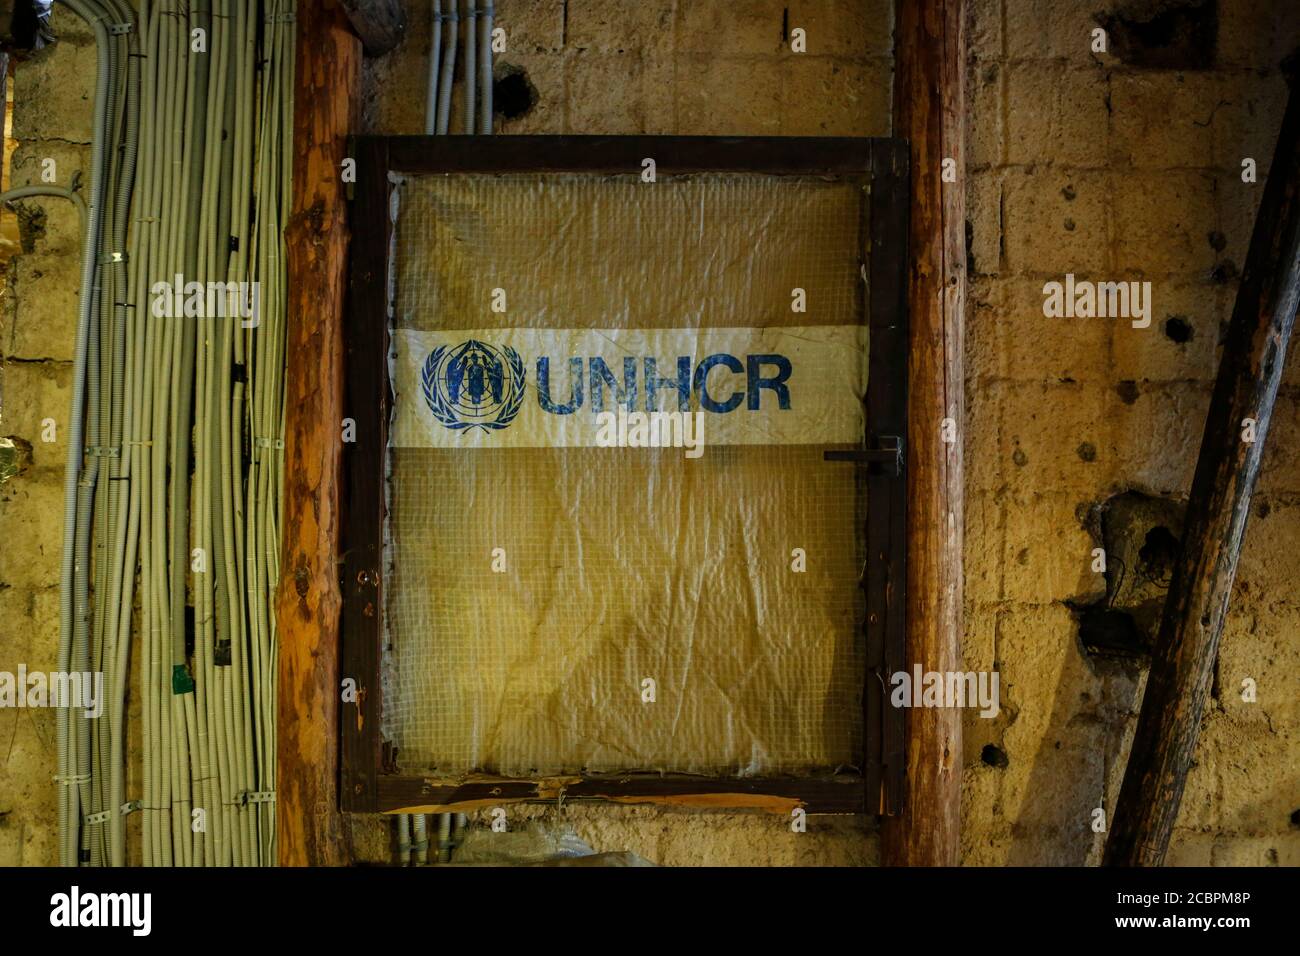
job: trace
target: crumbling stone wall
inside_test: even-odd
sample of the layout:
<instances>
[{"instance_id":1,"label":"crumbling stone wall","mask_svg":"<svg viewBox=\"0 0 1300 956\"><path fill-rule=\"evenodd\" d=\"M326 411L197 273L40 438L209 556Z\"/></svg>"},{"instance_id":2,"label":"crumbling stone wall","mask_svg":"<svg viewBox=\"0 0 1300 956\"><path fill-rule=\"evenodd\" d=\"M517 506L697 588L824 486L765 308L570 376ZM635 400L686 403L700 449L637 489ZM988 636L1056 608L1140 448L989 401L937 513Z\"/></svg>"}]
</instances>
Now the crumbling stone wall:
<instances>
[{"instance_id":1,"label":"crumbling stone wall","mask_svg":"<svg viewBox=\"0 0 1300 956\"><path fill-rule=\"evenodd\" d=\"M21 662L30 670L56 670L59 626L58 583L62 536L66 435L76 325L80 254L78 214L70 204L57 200L33 200L16 204L21 254L5 264L5 286L0 314L0 436L13 444L0 488L0 669L15 671ZM18 142L11 161L10 186L40 183L42 159L54 159L58 184L68 186L75 172L89 169L95 54L94 40L81 21L59 6L52 21L60 42L14 65L12 135ZM0 709L0 865L52 865L57 861L55 713L53 709ZM54 442L43 441L46 419L54 419Z\"/></svg>"},{"instance_id":2,"label":"crumbling stone wall","mask_svg":"<svg viewBox=\"0 0 1300 956\"><path fill-rule=\"evenodd\" d=\"M1113 809L1145 670L1141 648L1090 649L1080 637L1082 609L1108 599L1119 614L1133 588L1092 570L1094 547L1136 555L1187 494L1216 365L1219 328L1227 320L1286 94L1278 65L1300 30L1300 9L1284 0L1118 3L1113 0L970 0L967 189L969 259L965 666L1002 672L1002 713L992 720L966 715L963 857L968 863L1094 863L1105 836L1093 831L1094 811ZM892 17L889 0L746 0L742 3L663 0L498 0L497 23L507 30L508 50L496 58L500 132L889 135L892 86ZM1300 723L1295 680L1300 666L1300 360L1293 355L1275 417L1225 633L1215 687L1171 854L1171 863L1300 863ZM0 660L54 668L63 445L41 443L41 419L66 417L76 290L75 212L48 201L24 222L23 256L12 265L0 332L0 432L19 447L20 474L0 484ZM662 864L872 864L879 858L874 826L861 820L813 817L806 834L793 834L780 816L572 805L511 809L511 821L561 817L598 850L630 850ZM17 67L13 184L36 181L41 157L57 157L61 182L87 162L94 44L75 19L56 6L58 46ZM55 857L53 712L0 710L0 863L51 863ZM412 2L409 35L399 50L366 66L363 113L368 132L413 133L422 130L428 31L424 3ZM1081 279L1151 281L1154 309L1149 329L1115 319L1048 319L1043 314L1043 285L1069 272ZM353 829L363 858L391 860L391 821L365 817ZM1133 491L1156 500L1147 518L1106 522L1113 499ZM808 53L792 54L784 39L795 26L807 30ZM1091 30L1107 28L1109 52L1093 54ZM1258 162L1258 183L1240 181L1245 157ZM1153 564L1131 561L1149 570L1142 594L1160 586ZM1258 684L1257 703L1240 699L1246 677ZM1123 526L1127 537L1105 542L1106 529Z\"/></svg>"},{"instance_id":3,"label":"crumbling stone wall","mask_svg":"<svg viewBox=\"0 0 1300 956\"><path fill-rule=\"evenodd\" d=\"M966 658L968 667L1000 670L1004 713L993 722L966 715L963 857L968 863L1097 863L1105 835L1093 831L1093 812L1114 810L1145 674L1146 657L1085 652L1074 608L1107 601L1107 575L1092 572L1092 548L1133 555L1126 569L1112 561L1108 576L1128 575L1120 603L1140 578L1144 600L1159 589L1158 545L1168 506L1180 515L1190 486L1216 367L1220 328L1227 322L1287 95L1278 65L1300 35L1300 9L1268 0L1098 3L1085 0L975 0L970 29L968 197L970 276L967 346ZM1300 533L1300 361L1295 349L1273 422L1228 618L1213 693L1168 859L1177 864L1295 864L1300 861L1300 832L1292 816L1300 802L1300 714L1296 707L1300 630L1295 584ZM1150 280L1153 305L1150 328L1134 328L1129 320L1045 318L1043 286L1068 274L1090 281ZM1105 541L1100 533L1113 496L1131 491L1156 498L1142 518L1123 523L1130 538ZM1093 54L1091 30L1106 26L1109 52ZM1258 164L1258 182L1241 181L1246 157ZM1257 683L1258 702L1242 701L1243 679Z\"/></svg>"}]
</instances>

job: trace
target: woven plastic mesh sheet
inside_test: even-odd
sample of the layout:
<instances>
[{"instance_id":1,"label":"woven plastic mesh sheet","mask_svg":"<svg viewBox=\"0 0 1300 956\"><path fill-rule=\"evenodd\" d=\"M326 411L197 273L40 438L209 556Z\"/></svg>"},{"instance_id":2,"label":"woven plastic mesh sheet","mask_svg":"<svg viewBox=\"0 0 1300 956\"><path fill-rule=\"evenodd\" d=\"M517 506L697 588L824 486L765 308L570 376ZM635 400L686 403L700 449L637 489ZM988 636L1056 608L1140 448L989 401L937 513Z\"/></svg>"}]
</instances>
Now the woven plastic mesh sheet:
<instances>
[{"instance_id":1,"label":"woven plastic mesh sheet","mask_svg":"<svg viewBox=\"0 0 1300 956\"><path fill-rule=\"evenodd\" d=\"M859 764L862 745L864 486L854 465L823 462L823 450L845 444L711 445L694 461L673 448L471 448L389 447L384 734L397 745L402 770L447 776L476 772L510 775L652 770L716 775L799 774ZM400 181L395 233L393 326L397 330L758 329L862 325L863 187L843 181L723 174L640 181L633 175L408 176ZM865 389L865 349L858 374L833 384L857 403ZM423 401L418 391L395 395L396 408ZM806 292L807 312L791 311L794 288ZM506 312L492 311L494 289L505 290ZM795 548L805 553L806 571L793 571ZM847 434L861 434L861 418L849 416ZM647 677L655 682L653 703L644 700Z\"/></svg>"}]
</instances>

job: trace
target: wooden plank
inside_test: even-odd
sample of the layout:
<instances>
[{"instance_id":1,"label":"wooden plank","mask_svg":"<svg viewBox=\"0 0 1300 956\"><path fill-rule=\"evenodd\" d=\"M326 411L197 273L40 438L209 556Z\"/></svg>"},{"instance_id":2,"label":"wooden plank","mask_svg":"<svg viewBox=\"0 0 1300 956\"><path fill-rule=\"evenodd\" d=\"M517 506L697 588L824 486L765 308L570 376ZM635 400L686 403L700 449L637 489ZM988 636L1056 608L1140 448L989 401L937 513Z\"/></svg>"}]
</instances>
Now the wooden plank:
<instances>
[{"instance_id":1,"label":"wooden plank","mask_svg":"<svg viewBox=\"0 0 1300 956\"><path fill-rule=\"evenodd\" d=\"M339 713L338 638L340 600L336 562L339 528L340 423L343 416L343 355L342 328L348 236L340 169L347 136L356 112L361 49L337 5L326 2L298 5L292 212L286 228L288 292L282 571L276 606L279 632L277 767L277 836L281 865L338 865L346 862L337 791L338 751L335 736Z\"/></svg>"},{"instance_id":2,"label":"wooden plank","mask_svg":"<svg viewBox=\"0 0 1300 956\"><path fill-rule=\"evenodd\" d=\"M405 35L406 27L405 12L401 0L340 0L354 31L361 40L366 56L380 56L395 48ZM459 0L449 0L453 4Z\"/></svg>"},{"instance_id":3,"label":"wooden plank","mask_svg":"<svg viewBox=\"0 0 1300 956\"><path fill-rule=\"evenodd\" d=\"M355 681L355 700L343 703L341 727L342 773L341 806L348 811L375 811L377 804L377 778L383 757L379 728L382 700L380 676L384 590L382 586L387 434L391 397L387 367L389 346L387 278L390 227L387 143L381 138L356 142L354 150L360 172L352 211L355 236L345 334L348 375L347 380L346 415L354 424L354 440L345 444L345 502L342 589L344 634L341 677Z\"/></svg>"},{"instance_id":4,"label":"wooden plank","mask_svg":"<svg viewBox=\"0 0 1300 956\"><path fill-rule=\"evenodd\" d=\"M866 697L869 719L879 726L880 766L876 780L868 779L868 794L874 794L873 811L892 815L899 812L905 779L904 742L905 714L889 703L890 675L904 668L906 648L906 552L908 409L907 227L908 223L909 165L907 144L896 141L876 143L873 154L868 262L870 351L867 401L869 434L877 448L893 437L902 441L902 469L897 475L877 466L868 480L868 628L880 635L867 645L873 653L868 662Z\"/></svg>"},{"instance_id":5,"label":"wooden plank","mask_svg":"<svg viewBox=\"0 0 1300 956\"><path fill-rule=\"evenodd\" d=\"M610 774L531 779L474 777L463 780L444 780L414 776L381 776L379 786L379 808L384 812L427 812L462 811L511 803L553 803L558 800L669 804L704 808L761 809L787 814L798 806L815 813L861 813L864 809L864 785L862 777L850 774L805 778L754 778L715 780L686 775Z\"/></svg>"},{"instance_id":6,"label":"wooden plank","mask_svg":"<svg viewBox=\"0 0 1300 956\"><path fill-rule=\"evenodd\" d=\"M1283 121L1227 333L1187 509L1183 545L1166 600L1135 735L1104 856L1107 865L1161 866L1177 815L1211 683L1252 496L1300 298L1300 101L1293 89ZM1246 419L1254 420L1254 441L1243 440Z\"/></svg>"},{"instance_id":7,"label":"wooden plank","mask_svg":"<svg viewBox=\"0 0 1300 956\"><path fill-rule=\"evenodd\" d=\"M907 663L927 671L949 672L961 669L963 485L961 429L964 421L965 190L964 176L965 72L965 0L899 0L896 6L896 47L894 132L911 146L910 270L908 294L910 317L907 483ZM910 708L906 715L906 784L898 816L887 818L883 831L886 863L897 865L956 865L960 843L961 712L957 708ZM946 417L954 421L957 441L943 442L942 423ZM941 178L944 160L951 160L957 181L945 184Z\"/></svg>"}]
</instances>

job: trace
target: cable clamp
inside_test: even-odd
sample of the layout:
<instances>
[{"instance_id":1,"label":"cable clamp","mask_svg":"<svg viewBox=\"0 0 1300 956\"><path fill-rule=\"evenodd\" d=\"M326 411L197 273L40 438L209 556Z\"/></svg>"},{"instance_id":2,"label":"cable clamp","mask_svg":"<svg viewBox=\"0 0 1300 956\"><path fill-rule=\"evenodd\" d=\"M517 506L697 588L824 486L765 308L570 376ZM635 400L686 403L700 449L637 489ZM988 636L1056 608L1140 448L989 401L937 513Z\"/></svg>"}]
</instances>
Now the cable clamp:
<instances>
[{"instance_id":1,"label":"cable clamp","mask_svg":"<svg viewBox=\"0 0 1300 956\"><path fill-rule=\"evenodd\" d=\"M114 459L120 457L121 446L86 446L85 451L86 456Z\"/></svg>"},{"instance_id":2,"label":"cable clamp","mask_svg":"<svg viewBox=\"0 0 1300 956\"><path fill-rule=\"evenodd\" d=\"M241 791L237 796L237 805L242 807L251 804L256 804L271 803L275 802L276 795L276 791Z\"/></svg>"},{"instance_id":3,"label":"cable clamp","mask_svg":"<svg viewBox=\"0 0 1300 956\"><path fill-rule=\"evenodd\" d=\"M134 25L128 21L124 23L112 23L108 24L108 32L113 35L125 35L134 32Z\"/></svg>"},{"instance_id":4,"label":"cable clamp","mask_svg":"<svg viewBox=\"0 0 1300 956\"><path fill-rule=\"evenodd\" d=\"M114 815L111 810L106 810L87 815L83 818L83 822L88 825L98 825L109 821ZM143 809L140 799L121 804L118 812L122 817Z\"/></svg>"},{"instance_id":5,"label":"cable clamp","mask_svg":"<svg viewBox=\"0 0 1300 956\"><path fill-rule=\"evenodd\" d=\"M63 786L72 786L90 782L91 778L90 774L65 775L61 776L56 774L51 779Z\"/></svg>"},{"instance_id":6,"label":"cable clamp","mask_svg":"<svg viewBox=\"0 0 1300 956\"><path fill-rule=\"evenodd\" d=\"M284 446L284 439L276 438L269 438L255 437L253 440L254 446L258 448L265 448L279 450L283 450Z\"/></svg>"}]
</instances>

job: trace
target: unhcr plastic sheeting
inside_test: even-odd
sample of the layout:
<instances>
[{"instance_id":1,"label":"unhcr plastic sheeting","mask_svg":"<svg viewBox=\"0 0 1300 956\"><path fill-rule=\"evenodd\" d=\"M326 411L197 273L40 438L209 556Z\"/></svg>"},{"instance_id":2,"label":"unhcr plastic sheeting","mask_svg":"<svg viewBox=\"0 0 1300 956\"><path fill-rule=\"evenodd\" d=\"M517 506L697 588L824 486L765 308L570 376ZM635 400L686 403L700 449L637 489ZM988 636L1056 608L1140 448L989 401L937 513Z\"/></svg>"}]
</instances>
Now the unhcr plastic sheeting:
<instances>
[{"instance_id":1,"label":"unhcr plastic sheeting","mask_svg":"<svg viewBox=\"0 0 1300 956\"><path fill-rule=\"evenodd\" d=\"M720 174L665 179L548 174L408 177L397 188L391 371L395 395L390 451L384 730L406 771L451 775L479 772L513 775L649 770L735 775L804 773L858 765L861 746L864 487L856 467L822 460L824 450L861 444L867 344L863 322L863 188L836 180Z\"/></svg>"}]
</instances>

